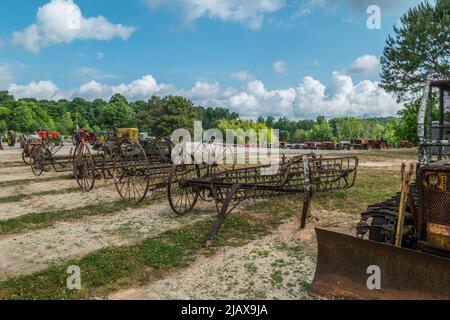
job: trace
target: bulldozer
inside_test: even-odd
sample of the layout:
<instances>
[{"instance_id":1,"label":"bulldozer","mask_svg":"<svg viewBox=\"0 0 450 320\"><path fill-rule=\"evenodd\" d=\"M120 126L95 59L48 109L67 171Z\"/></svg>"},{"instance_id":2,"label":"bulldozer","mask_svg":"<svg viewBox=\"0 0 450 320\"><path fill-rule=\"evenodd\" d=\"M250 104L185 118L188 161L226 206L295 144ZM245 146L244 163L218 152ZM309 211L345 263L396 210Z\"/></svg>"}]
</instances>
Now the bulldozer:
<instances>
[{"instance_id":1,"label":"bulldozer","mask_svg":"<svg viewBox=\"0 0 450 320\"><path fill-rule=\"evenodd\" d=\"M372 205L361 215L361 219L356 228L356 236L344 234L324 229L316 228L318 244L318 255L316 271L312 285L311 294L330 299L385 300L450 300L450 115L450 80L428 82L425 87L418 118L418 133L419 139L418 162L407 167L404 163L402 170L401 192L386 201ZM438 100L439 121L432 121L433 107Z\"/></svg>"}]
</instances>

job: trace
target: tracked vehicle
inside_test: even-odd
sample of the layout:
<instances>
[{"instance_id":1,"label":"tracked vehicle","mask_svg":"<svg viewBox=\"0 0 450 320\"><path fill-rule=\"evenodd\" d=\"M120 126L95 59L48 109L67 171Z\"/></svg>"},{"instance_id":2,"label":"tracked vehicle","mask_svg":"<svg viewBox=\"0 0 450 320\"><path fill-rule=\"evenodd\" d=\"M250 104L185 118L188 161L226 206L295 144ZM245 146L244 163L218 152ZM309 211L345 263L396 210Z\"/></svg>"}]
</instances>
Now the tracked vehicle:
<instances>
[{"instance_id":1,"label":"tracked vehicle","mask_svg":"<svg viewBox=\"0 0 450 320\"><path fill-rule=\"evenodd\" d=\"M319 250L318 263L312 289L313 293L324 297L343 299L450 299L450 118L450 80L431 82L427 84L419 114L418 126L419 140L419 160L415 166L416 178L413 182L414 165L408 172L404 167L402 171L402 191L385 202L372 205L361 215L361 220L356 229L356 237L321 229L316 230ZM432 122L433 103L437 98L439 102L439 122ZM378 285L373 286L371 281L379 280Z\"/></svg>"}]
</instances>

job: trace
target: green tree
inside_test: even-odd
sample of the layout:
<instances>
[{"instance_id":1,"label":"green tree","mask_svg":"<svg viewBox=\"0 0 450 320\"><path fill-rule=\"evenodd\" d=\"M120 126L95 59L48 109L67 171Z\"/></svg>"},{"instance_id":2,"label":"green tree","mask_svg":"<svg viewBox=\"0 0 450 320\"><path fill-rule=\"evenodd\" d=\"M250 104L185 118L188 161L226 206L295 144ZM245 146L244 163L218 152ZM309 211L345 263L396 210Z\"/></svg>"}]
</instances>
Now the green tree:
<instances>
[{"instance_id":1,"label":"green tree","mask_svg":"<svg viewBox=\"0 0 450 320\"><path fill-rule=\"evenodd\" d=\"M332 119L329 123L333 129L333 132L337 139L341 141L348 141L352 139L364 138L364 133L365 129L362 121L352 117L347 117L345 118L340 118Z\"/></svg>"},{"instance_id":2,"label":"green tree","mask_svg":"<svg viewBox=\"0 0 450 320\"><path fill-rule=\"evenodd\" d=\"M394 27L394 36L388 37L381 62L382 68L381 79L381 85L386 91L396 93L400 101L409 100L411 96L419 94L425 81L436 79L450 79L450 0L436 0L434 5L426 1L411 9L400 19L401 27Z\"/></svg>"},{"instance_id":3,"label":"green tree","mask_svg":"<svg viewBox=\"0 0 450 320\"><path fill-rule=\"evenodd\" d=\"M102 125L106 128L114 128L114 129L135 127L137 125L136 120L136 115L132 107L128 103L126 98L119 94L115 94L111 99L109 103L103 108L102 113L100 118Z\"/></svg>"},{"instance_id":4,"label":"green tree","mask_svg":"<svg viewBox=\"0 0 450 320\"><path fill-rule=\"evenodd\" d=\"M14 109L11 114L10 118L9 129L21 132L27 132L34 131L35 124L34 126L35 121L33 118L33 112L28 102L23 101L19 101Z\"/></svg>"},{"instance_id":5,"label":"green tree","mask_svg":"<svg viewBox=\"0 0 450 320\"><path fill-rule=\"evenodd\" d=\"M227 130L234 130L236 137L244 138L244 135L248 134L250 130L255 130L257 142L260 142L260 136L261 130L265 130L267 134L267 142L273 142L275 138L272 129L268 127L265 123L256 123L250 120L235 119L231 120L223 119L219 121L217 128L222 131L224 139L226 139ZM249 138L247 135L245 138L245 142L248 142ZM237 138L235 142L237 144Z\"/></svg>"},{"instance_id":6,"label":"green tree","mask_svg":"<svg viewBox=\"0 0 450 320\"><path fill-rule=\"evenodd\" d=\"M274 117L271 116L267 117L267 118L265 122L267 126L267 127L271 128L275 128L274 127L275 120Z\"/></svg>"},{"instance_id":7,"label":"green tree","mask_svg":"<svg viewBox=\"0 0 450 320\"><path fill-rule=\"evenodd\" d=\"M319 122L309 131L308 132L306 136L308 141L335 141L336 137L334 136L333 129L329 123L324 119L325 120Z\"/></svg>"},{"instance_id":8,"label":"green tree","mask_svg":"<svg viewBox=\"0 0 450 320\"><path fill-rule=\"evenodd\" d=\"M57 131L62 134L64 135L68 135L72 133L72 132L75 128L74 125L70 112L68 112L60 118L57 125Z\"/></svg>"},{"instance_id":9,"label":"green tree","mask_svg":"<svg viewBox=\"0 0 450 320\"><path fill-rule=\"evenodd\" d=\"M301 143L305 141L305 134L304 130L300 129L297 129L295 132L292 140L296 143Z\"/></svg>"},{"instance_id":10,"label":"green tree","mask_svg":"<svg viewBox=\"0 0 450 320\"><path fill-rule=\"evenodd\" d=\"M177 96L169 96L162 98L153 96L148 102L147 109L138 115L139 126L143 129L158 137L171 135L174 130L182 128L193 132L193 126L195 120L200 121L202 117L200 109L195 107L191 101L185 98Z\"/></svg>"},{"instance_id":11,"label":"green tree","mask_svg":"<svg viewBox=\"0 0 450 320\"><path fill-rule=\"evenodd\" d=\"M398 114L400 118L395 127L396 137L397 135L398 140L407 140L415 144L417 144L419 140L417 127L418 123L418 114L421 104L420 98L410 103L405 104L405 106ZM433 114L432 116L433 120L438 119L438 108L435 102L433 109Z\"/></svg>"},{"instance_id":12,"label":"green tree","mask_svg":"<svg viewBox=\"0 0 450 320\"><path fill-rule=\"evenodd\" d=\"M217 128L218 124L219 121L224 119L227 120L235 120L239 118L238 114L229 110L225 108L200 108L200 109L202 116L202 121L203 127L205 130L215 128Z\"/></svg>"}]
</instances>

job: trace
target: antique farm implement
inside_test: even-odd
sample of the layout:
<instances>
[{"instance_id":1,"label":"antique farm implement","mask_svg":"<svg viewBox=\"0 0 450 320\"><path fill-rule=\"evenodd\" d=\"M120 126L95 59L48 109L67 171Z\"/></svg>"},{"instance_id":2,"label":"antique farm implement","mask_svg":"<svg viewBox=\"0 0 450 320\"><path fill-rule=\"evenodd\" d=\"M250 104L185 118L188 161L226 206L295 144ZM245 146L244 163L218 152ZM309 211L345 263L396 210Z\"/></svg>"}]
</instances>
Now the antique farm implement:
<instances>
[{"instance_id":1,"label":"antique farm implement","mask_svg":"<svg viewBox=\"0 0 450 320\"><path fill-rule=\"evenodd\" d=\"M138 142L124 143L118 147L116 153L110 162L104 163L102 167L89 153L87 149L82 151L77 158L77 171L76 176L85 181L84 184L89 186L93 181L93 172L103 172L104 179L113 179L117 190L122 199L129 202L140 203L147 197L153 199L160 199L165 197L167 191L170 175L173 172L174 164L172 157L174 154L176 161L183 156L183 151L179 150L174 152L175 145L170 138L163 137L159 139L145 139ZM210 142L206 143L202 143L195 148L194 154L201 153L207 160L201 165L208 175L219 170L223 167L217 164L207 161L211 158L212 154L216 156L220 155L229 154L228 149L222 146L218 146ZM193 155L190 154L186 157L193 159Z\"/></svg>"},{"instance_id":2,"label":"antique farm implement","mask_svg":"<svg viewBox=\"0 0 450 320\"><path fill-rule=\"evenodd\" d=\"M406 171L406 166L402 166L402 184L400 193L383 202L371 205L361 215L361 220L355 230L356 237L317 228L318 248L318 264L312 289L313 293L323 296L341 299L450 299L450 159L450 80L427 82L418 119L419 154L415 177L413 182L414 164ZM372 276L378 276L379 282L378 289L367 285L370 281L368 271L374 265L378 270ZM433 103L438 96L439 121L433 121Z\"/></svg>"},{"instance_id":3,"label":"antique farm implement","mask_svg":"<svg viewBox=\"0 0 450 320\"><path fill-rule=\"evenodd\" d=\"M32 165L34 158L42 149L46 149L48 153L55 154L64 147L63 143L60 136L56 131L52 132L47 131L43 130L39 130L36 134L31 135L27 137L23 136L20 137L20 143L23 150L22 154L22 158L23 162L27 165Z\"/></svg>"},{"instance_id":4,"label":"antique farm implement","mask_svg":"<svg viewBox=\"0 0 450 320\"><path fill-rule=\"evenodd\" d=\"M243 201L253 199L273 197L288 194L303 195L304 201L300 227L305 228L312 196L316 193L340 190L350 188L354 185L357 173L358 157L323 158L312 155L306 155L293 158L286 163L281 164L276 172L270 165L247 167L223 171L211 174L210 170L215 167L196 164L181 164L174 167L169 177L168 189L169 203L174 212L180 215L186 214L193 210L199 199L206 201L215 201L218 217L205 240L204 245L210 244L224 222L226 216L230 214L233 209Z\"/></svg>"},{"instance_id":5,"label":"antique farm implement","mask_svg":"<svg viewBox=\"0 0 450 320\"><path fill-rule=\"evenodd\" d=\"M41 139L37 139L34 143L29 143L26 148L30 148L29 159L33 173L38 177L52 168L56 173L67 172L72 173L78 184L83 191L88 192L93 189L97 180L113 181L121 198L127 201L139 203L150 193L156 198L161 196L167 185L167 180L172 167L171 157L172 143L169 138L147 139L131 142L127 137L109 138L104 142L96 144L95 150L89 146L89 139L83 139L68 154L62 155L56 154L64 146L44 145Z\"/></svg>"}]
</instances>

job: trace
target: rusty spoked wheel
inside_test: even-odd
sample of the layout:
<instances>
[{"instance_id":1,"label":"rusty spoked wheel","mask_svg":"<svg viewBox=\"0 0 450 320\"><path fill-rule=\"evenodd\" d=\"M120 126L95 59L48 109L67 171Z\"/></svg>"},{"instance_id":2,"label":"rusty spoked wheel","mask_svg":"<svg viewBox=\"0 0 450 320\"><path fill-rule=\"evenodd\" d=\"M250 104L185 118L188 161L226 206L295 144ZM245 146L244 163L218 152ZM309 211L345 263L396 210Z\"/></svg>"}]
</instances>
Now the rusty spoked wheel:
<instances>
[{"instance_id":1,"label":"rusty spoked wheel","mask_svg":"<svg viewBox=\"0 0 450 320\"><path fill-rule=\"evenodd\" d=\"M167 189L169 202L170 206L175 213L179 215L185 215L193 210L199 198L199 193L193 189L192 185L188 182L193 179L200 178L200 167L196 164L181 164L173 167L169 176Z\"/></svg>"},{"instance_id":2,"label":"rusty spoked wheel","mask_svg":"<svg viewBox=\"0 0 450 320\"><path fill-rule=\"evenodd\" d=\"M45 149L40 146L35 146L33 149L33 153L31 159L31 167L32 171L35 176L41 176L45 169L46 155L47 154Z\"/></svg>"},{"instance_id":3,"label":"rusty spoked wheel","mask_svg":"<svg viewBox=\"0 0 450 320\"><path fill-rule=\"evenodd\" d=\"M26 166L27 165L32 165L34 156L34 152L35 153L37 149L35 145L26 144L24 147L22 154L22 159Z\"/></svg>"},{"instance_id":4,"label":"rusty spoked wheel","mask_svg":"<svg viewBox=\"0 0 450 320\"><path fill-rule=\"evenodd\" d=\"M117 190L122 200L138 204L144 200L147 194L149 186L149 177L147 173L148 160L145 151L139 143L135 142L131 143L127 142L123 142L120 146L118 153L114 160L113 171L114 182Z\"/></svg>"},{"instance_id":5,"label":"rusty spoked wheel","mask_svg":"<svg viewBox=\"0 0 450 320\"><path fill-rule=\"evenodd\" d=\"M209 142L204 142L197 147L195 151L195 155L196 159L202 159L202 162L207 165L207 175L213 175L227 170L234 165L235 156L233 151L231 147L227 145L221 143L217 143L213 141L207 141Z\"/></svg>"},{"instance_id":6,"label":"rusty spoked wheel","mask_svg":"<svg viewBox=\"0 0 450 320\"><path fill-rule=\"evenodd\" d=\"M89 148L86 144L82 143L77 146L76 152L74 156L74 175L78 184L83 191L87 192L91 191L94 187L96 178L95 165L94 159Z\"/></svg>"}]
</instances>

